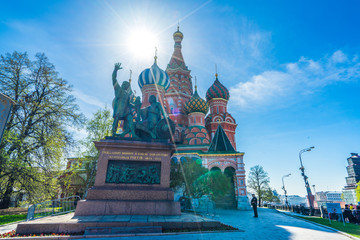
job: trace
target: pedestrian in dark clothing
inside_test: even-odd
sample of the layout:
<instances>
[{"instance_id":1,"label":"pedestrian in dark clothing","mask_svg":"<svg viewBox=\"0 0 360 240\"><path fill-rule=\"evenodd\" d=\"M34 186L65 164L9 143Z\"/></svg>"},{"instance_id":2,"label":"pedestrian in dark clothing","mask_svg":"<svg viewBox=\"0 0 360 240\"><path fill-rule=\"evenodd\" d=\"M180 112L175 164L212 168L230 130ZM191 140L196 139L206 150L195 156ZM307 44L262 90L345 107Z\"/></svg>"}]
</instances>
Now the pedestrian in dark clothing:
<instances>
[{"instance_id":1,"label":"pedestrian in dark clothing","mask_svg":"<svg viewBox=\"0 0 360 240\"><path fill-rule=\"evenodd\" d=\"M352 212L349 208L349 207L346 203L345 208L343 211L343 216L345 221L346 217L350 223L356 223L356 220L352 213Z\"/></svg>"},{"instance_id":2,"label":"pedestrian in dark clothing","mask_svg":"<svg viewBox=\"0 0 360 240\"><path fill-rule=\"evenodd\" d=\"M258 217L257 208L257 197L256 199L255 194L252 194L251 204L253 208L254 213L254 217L258 218L256 217Z\"/></svg>"},{"instance_id":3,"label":"pedestrian in dark clothing","mask_svg":"<svg viewBox=\"0 0 360 240\"><path fill-rule=\"evenodd\" d=\"M353 210L353 214L357 221L357 223L360 223L360 205L357 205L355 210Z\"/></svg>"}]
</instances>

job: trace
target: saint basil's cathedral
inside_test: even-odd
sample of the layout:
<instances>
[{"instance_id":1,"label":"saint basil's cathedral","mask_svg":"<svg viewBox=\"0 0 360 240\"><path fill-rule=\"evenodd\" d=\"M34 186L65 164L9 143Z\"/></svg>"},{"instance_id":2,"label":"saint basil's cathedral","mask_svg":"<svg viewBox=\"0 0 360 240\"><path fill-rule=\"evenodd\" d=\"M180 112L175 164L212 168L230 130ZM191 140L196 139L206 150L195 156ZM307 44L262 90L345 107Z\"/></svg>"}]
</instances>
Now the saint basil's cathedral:
<instances>
[{"instance_id":1,"label":"saint basil's cathedral","mask_svg":"<svg viewBox=\"0 0 360 240\"><path fill-rule=\"evenodd\" d=\"M245 180L245 172L243 158L244 153L236 150L235 134L237 125L235 120L227 110L227 104L230 97L228 89L221 83L216 73L214 82L208 89L206 93L206 100L200 97L197 91L197 85L194 92L193 89L191 72L186 65L181 50L182 47L183 33L178 30L172 35L175 42L174 51L169 63L164 72L157 64L156 57L153 65L149 68L144 70L140 75L138 81L142 94L142 107L146 107L150 105L148 101L151 95L155 95L158 102L162 103L167 114L175 123L174 141L176 145L176 150L172 157L174 162L190 159L201 161L202 165L210 170L220 170L233 179L234 190L229 200L235 206L239 209L245 209L249 207L248 203Z\"/></svg>"}]
</instances>

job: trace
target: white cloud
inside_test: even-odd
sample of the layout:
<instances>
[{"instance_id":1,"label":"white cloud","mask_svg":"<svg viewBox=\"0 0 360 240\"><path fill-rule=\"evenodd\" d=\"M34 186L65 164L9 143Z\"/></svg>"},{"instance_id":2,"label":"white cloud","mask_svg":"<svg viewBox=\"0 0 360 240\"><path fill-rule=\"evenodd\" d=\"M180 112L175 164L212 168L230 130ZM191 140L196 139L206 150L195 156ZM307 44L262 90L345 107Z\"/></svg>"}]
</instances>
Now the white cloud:
<instances>
[{"instance_id":1,"label":"white cloud","mask_svg":"<svg viewBox=\"0 0 360 240\"><path fill-rule=\"evenodd\" d=\"M230 88L230 92L233 104L241 106L245 108L255 104L269 104L274 100L296 94L309 94L323 87L336 82L345 82L355 80L360 77L360 62L357 56L350 58L340 50L339 50L318 60L314 60L301 57L297 62L284 64L282 70L278 70L265 71L258 75L252 76L249 82L241 82Z\"/></svg>"},{"instance_id":2,"label":"white cloud","mask_svg":"<svg viewBox=\"0 0 360 240\"><path fill-rule=\"evenodd\" d=\"M103 102L99 100L92 96L90 96L76 89L74 89L73 94L76 98L88 104L96 106L101 108L105 107L106 104Z\"/></svg>"}]
</instances>

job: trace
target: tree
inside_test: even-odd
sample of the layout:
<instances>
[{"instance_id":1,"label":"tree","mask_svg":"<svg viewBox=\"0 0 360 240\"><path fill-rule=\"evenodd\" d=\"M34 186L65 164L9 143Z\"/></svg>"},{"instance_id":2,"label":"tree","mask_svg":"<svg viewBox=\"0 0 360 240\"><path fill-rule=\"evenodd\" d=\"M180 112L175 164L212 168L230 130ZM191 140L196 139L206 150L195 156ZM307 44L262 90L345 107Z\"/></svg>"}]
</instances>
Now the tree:
<instances>
[{"instance_id":1,"label":"tree","mask_svg":"<svg viewBox=\"0 0 360 240\"><path fill-rule=\"evenodd\" d=\"M251 168L250 167L250 172L248 178L248 186L255 191L258 197L258 205L260 206L263 199L264 194L267 188L268 189L269 188L269 184L270 180L268 176L267 172L265 172L262 166L258 165L255 166Z\"/></svg>"},{"instance_id":2,"label":"tree","mask_svg":"<svg viewBox=\"0 0 360 240\"><path fill-rule=\"evenodd\" d=\"M226 195L230 191L231 187L231 179L220 171L209 171L201 176L193 183L195 191L196 196L195 194L195 197L200 197L203 195L210 195L212 199L212 200L216 201L220 199Z\"/></svg>"},{"instance_id":3,"label":"tree","mask_svg":"<svg viewBox=\"0 0 360 240\"><path fill-rule=\"evenodd\" d=\"M356 191L356 198L357 202L360 202L360 181L359 181L356 186L355 193ZM342 199L344 199L343 194L341 196Z\"/></svg>"},{"instance_id":4,"label":"tree","mask_svg":"<svg viewBox=\"0 0 360 240\"><path fill-rule=\"evenodd\" d=\"M274 202L279 203L280 201L279 197L276 195L278 195L275 189L273 191L270 187L266 189L263 194L263 201L272 202Z\"/></svg>"},{"instance_id":5,"label":"tree","mask_svg":"<svg viewBox=\"0 0 360 240\"><path fill-rule=\"evenodd\" d=\"M10 203L10 197L13 193L14 189L26 191L29 195L30 201L38 201L51 198L56 196L56 177L59 172L61 160L74 142L70 128L81 127L84 119L83 115L78 112L79 108L75 103L75 98L71 94L72 88L64 79L60 78L53 65L44 54L37 53L34 60L29 59L27 53L14 52L0 56L0 91L15 100L16 104L13 108L4 132L3 140L0 145L0 196L2 200L0 208L7 208Z\"/></svg>"},{"instance_id":6,"label":"tree","mask_svg":"<svg viewBox=\"0 0 360 240\"><path fill-rule=\"evenodd\" d=\"M183 187L183 195L189 197L194 197L199 195L196 192L196 188L193 183L201 176L208 172L208 170L195 160L188 158L183 157L179 163L172 160L171 166L170 179L170 187L174 189L178 189Z\"/></svg>"},{"instance_id":7,"label":"tree","mask_svg":"<svg viewBox=\"0 0 360 240\"><path fill-rule=\"evenodd\" d=\"M189 197L195 198L199 198L203 195L210 195L213 200L216 200L222 197L230 191L231 185L231 179L220 171L210 171L206 168L202 166L199 162L191 158L183 157L181 162L171 161L170 186L175 189L183 188L183 195Z\"/></svg>"},{"instance_id":8,"label":"tree","mask_svg":"<svg viewBox=\"0 0 360 240\"><path fill-rule=\"evenodd\" d=\"M63 183L66 188L69 188L74 180L74 179L79 178L84 180L83 187L84 191L84 197L88 196L87 195L87 191L94 183L96 174L98 157L99 157L99 152L95 146L94 141L98 141L105 138L107 136L111 136L113 119L109 108L105 107L104 109L100 109L94 113L92 118L86 121L85 125L85 129L87 133L87 137L79 142L83 148L79 155L77 164L72 165L71 168L65 170L64 178Z\"/></svg>"}]
</instances>

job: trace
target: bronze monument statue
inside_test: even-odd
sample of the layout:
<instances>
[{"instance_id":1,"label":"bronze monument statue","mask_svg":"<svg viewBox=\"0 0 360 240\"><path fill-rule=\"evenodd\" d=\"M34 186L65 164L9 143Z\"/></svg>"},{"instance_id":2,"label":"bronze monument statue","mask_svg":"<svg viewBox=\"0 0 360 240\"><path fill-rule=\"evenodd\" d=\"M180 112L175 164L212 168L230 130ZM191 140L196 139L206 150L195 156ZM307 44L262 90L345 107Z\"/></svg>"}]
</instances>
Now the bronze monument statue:
<instances>
[{"instance_id":1,"label":"bronze monument statue","mask_svg":"<svg viewBox=\"0 0 360 240\"><path fill-rule=\"evenodd\" d=\"M152 95L149 98L150 106L144 109L141 109L141 104L140 97L135 97L130 85L129 81L123 81L121 88L116 78L117 78L117 71L122 69L121 63L116 63L113 71L112 78L115 93L115 97L112 104L113 108L113 116L114 120L112 128L112 136L124 137L128 134L131 138L154 139L169 139L171 136L171 132L174 132L175 126L174 122L166 116L163 107L160 102L157 102L156 96ZM123 128L123 132L120 134L116 134L120 119L124 121Z\"/></svg>"},{"instance_id":2,"label":"bronze monument statue","mask_svg":"<svg viewBox=\"0 0 360 240\"><path fill-rule=\"evenodd\" d=\"M129 133L132 137L136 137L135 130L135 125L133 121L134 116L132 111L135 106L134 95L131 88L129 81L123 81L123 82L120 88L117 78L117 71L122 69L121 63L116 63L114 69L112 76L112 80L115 93L115 97L112 103L113 109L113 116L114 120L112 128L112 135L114 136L118 135L116 133L119 121L124 119L124 131L118 136L123 137Z\"/></svg>"}]
</instances>

